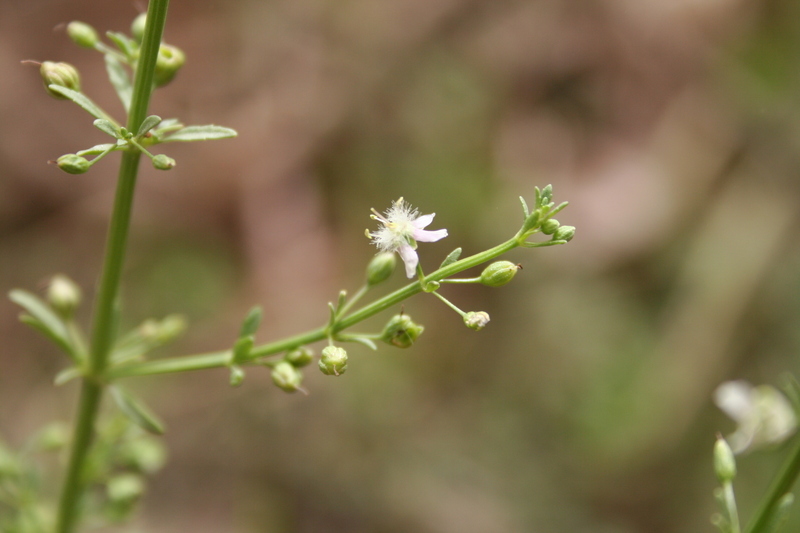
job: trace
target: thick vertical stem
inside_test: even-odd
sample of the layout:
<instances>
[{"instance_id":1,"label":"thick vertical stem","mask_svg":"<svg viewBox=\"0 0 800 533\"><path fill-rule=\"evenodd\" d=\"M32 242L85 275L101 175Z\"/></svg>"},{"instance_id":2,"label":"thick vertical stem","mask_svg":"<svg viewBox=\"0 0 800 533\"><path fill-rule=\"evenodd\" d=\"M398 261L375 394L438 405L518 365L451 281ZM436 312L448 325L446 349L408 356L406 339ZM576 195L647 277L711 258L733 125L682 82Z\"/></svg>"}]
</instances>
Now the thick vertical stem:
<instances>
[{"instance_id":1,"label":"thick vertical stem","mask_svg":"<svg viewBox=\"0 0 800 533\"><path fill-rule=\"evenodd\" d=\"M118 179L117 189L108 234L104 261L94 313L89 364L86 375L83 379L69 462L63 484L59 505L56 529L57 533L72 533L77 527L83 484L82 475L94 434L94 427L104 387L103 378L113 341L117 299L124 261L140 155L138 150L130 150L123 153ZM168 0L151 0L148 10L147 22L134 84L131 109L127 124L129 131L136 131L146 115L153 86L153 74L167 13Z\"/></svg>"}]
</instances>

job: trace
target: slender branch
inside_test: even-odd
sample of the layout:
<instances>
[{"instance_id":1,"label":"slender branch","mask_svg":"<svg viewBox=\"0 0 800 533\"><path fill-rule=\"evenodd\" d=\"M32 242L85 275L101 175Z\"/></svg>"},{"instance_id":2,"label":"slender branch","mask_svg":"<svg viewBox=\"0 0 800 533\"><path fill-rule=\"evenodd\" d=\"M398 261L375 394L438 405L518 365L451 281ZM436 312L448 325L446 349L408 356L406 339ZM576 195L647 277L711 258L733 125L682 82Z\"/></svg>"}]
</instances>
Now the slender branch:
<instances>
[{"instance_id":1,"label":"slender branch","mask_svg":"<svg viewBox=\"0 0 800 533\"><path fill-rule=\"evenodd\" d=\"M280 353L297 347L326 339L329 333L336 333L352 326L422 291L422 282L415 281L363 307L349 315L337 321L330 332L327 326L311 330L307 332L253 348L249 356L250 360ZM185 356L128 364L109 369L105 377L110 380L127 377L159 374L224 367L230 364L230 350L202 354ZM519 241L515 238L490 249L455 262L430 274L424 278L423 282L438 281L493 259L519 246Z\"/></svg>"},{"instance_id":2,"label":"slender branch","mask_svg":"<svg viewBox=\"0 0 800 533\"><path fill-rule=\"evenodd\" d=\"M83 379L69 462L61 493L56 529L57 533L69 533L74 532L79 519L79 508L83 485L83 471L94 434L94 426L103 392L102 376L106 368L109 354L114 337L117 298L126 248L140 155L139 151L129 150L122 154L116 194L108 234L104 261L95 308L89 362L87 374ZM136 131L145 117L153 87L153 74L166 18L169 0L152 0L149 5L146 26L134 85L131 109L127 122L129 131Z\"/></svg>"}]
</instances>

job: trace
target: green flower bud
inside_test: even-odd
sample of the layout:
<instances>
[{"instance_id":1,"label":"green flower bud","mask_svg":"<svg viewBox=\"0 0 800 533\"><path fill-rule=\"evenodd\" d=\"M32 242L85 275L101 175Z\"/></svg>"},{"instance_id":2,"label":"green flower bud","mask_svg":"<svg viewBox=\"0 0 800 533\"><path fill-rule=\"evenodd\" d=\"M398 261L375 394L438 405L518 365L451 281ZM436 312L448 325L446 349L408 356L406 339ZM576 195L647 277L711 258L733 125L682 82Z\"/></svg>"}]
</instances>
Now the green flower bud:
<instances>
[{"instance_id":1,"label":"green flower bud","mask_svg":"<svg viewBox=\"0 0 800 533\"><path fill-rule=\"evenodd\" d=\"M275 385L286 392L293 392L299 390L302 380L302 373L289 363L285 361L280 361L272 369L271 376Z\"/></svg>"},{"instance_id":2,"label":"green flower bud","mask_svg":"<svg viewBox=\"0 0 800 533\"><path fill-rule=\"evenodd\" d=\"M284 360L297 368L306 366L313 361L313 352L309 349L305 347L301 347L290 351L285 355Z\"/></svg>"},{"instance_id":3,"label":"green flower bud","mask_svg":"<svg viewBox=\"0 0 800 533\"><path fill-rule=\"evenodd\" d=\"M724 438L718 437L714 447L713 460L715 473L720 483L724 484L732 481L736 475L736 464L733 452Z\"/></svg>"},{"instance_id":4,"label":"green flower bud","mask_svg":"<svg viewBox=\"0 0 800 533\"><path fill-rule=\"evenodd\" d=\"M492 287L499 287L506 284L512 280L521 266L507 261L498 261L491 264L484 269L480 277L480 283Z\"/></svg>"},{"instance_id":5,"label":"green flower bud","mask_svg":"<svg viewBox=\"0 0 800 533\"><path fill-rule=\"evenodd\" d=\"M45 451L55 451L64 448L69 441L69 430L63 423L55 422L45 427L39 434L37 437L37 443L40 448Z\"/></svg>"},{"instance_id":6,"label":"green flower bud","mask_svg":"<svg viewBox=\"0 0 800 533\"><path fill-rule=\"evenodd\" d=\"M68 88L76 91L80 91L80 75L75 67L67 63L44 61L40 67L40 74L44 82L47 91L56 98L61 99L66 99L66 97L50 89L48 85L56 85Z\"/></svg>"},{"instance_id":7,"label":"green flower bud","mask_svg":"<svg viewBox=\"0 0 800 533\"><path fill-rule=\"evenodd\" d=\"M178 71L185 64L185 54L178 48L174 46L166 44L161 44L158 54L154 75L154 80L156 87L161 87L169 83L174 78Z\"/></svg>"},{"instance_id":8,"label":"green flower bud","mask_svg":"<svg viewBox=\"0 0 800 533\"><path fill-rule=\"evenodd\" d=\"M538 225L540 217L540 212L537 210L535 210L527 216L523 224L521 231L524 234L526 234L534 229Z\"/></svg>"},{"instance_id":9,"label":"green flower bud","mask_svg":"<svg viewBox=\"0 0 800 533\"><path fill-rule=\"evenodd\" d=\"M134 20L131 26L131 33L135 41L141 44L143 39L146 22L146 13L140 13Z\"/></svg>"},{"instance_id":10,"label":"green flower bud","mask_svg":"<svg viewBox=\"0 0 800 533\"><path fill-rule=\"evenodd\" d=\"M466 313L463 320L466 326L473 330L478 331L482 329L487 325L490 320L488 313L481 311L477 312L470 312Z\"/></svg>"},{"instance_id":11,"label":"green flower bud","mask_svg":"<svg viewBox=\"0 0 800 533\"><path fill-rule=\"evenodd\" d=\"M91 25L78 21L72 21L67 26L67 32L71 40L80 46L87 48L94 48L99 41L99 37L95 29Z\"/></svg>"},{"instance_id":12,"label":"green flower bud","mask_svg":"<svg viewBox=\"0 0 800 533\"><path fill-rule=\"evenodd\" d=\"M143 337L152 339L156 341L160 344L164 344L173 340L181 335L186 329L188 325L185 316L176 314L166 316L160 321L152 319L148 319L139 327L139 332Z\"/></svg>"},{"instance_id":13,"label":"green flower bud","mask_svg":"<svg viewBox=\"0 0 800 533\"><path fill-rule=\"evenodd\" d=\"M51 306L64 318L71 318L82 299L81 291L77 284L67 277L58 273L51 280L47 292L47 299Z\"/></svg>"},{"instance_id":14,"label":"green flower bud","mask_svg":"<svg viewBox=\"0 0 800 533\"><path fill-rule=\"evenodd\" d=\"M144 435L129 441L123 442L120 448L120 456L124 465L143 473L154 473L161 469L165 463L167 455L164 445L157 439Z\"/></svg>"},{"instance_id":15,"label":"green flower bud","mask_svg":"<svg viewBox=\"0 0 800 533\"><path fill-rule=\"evenodd\" d=\"M424 327L414 323L408 315L402 314L398 314L391 318L385 327L381 335L381 340L391 345L401 348L407 348L413 345L413 344L424 331Z\"/></svg>"},{"instance_id":16,"label":"green flower bud","mask_svg":"<svg viewBox=\"0 0 800 533\"><path fill-rule=\"evenodd\" d=\"M549 219L544 221L541 225L542 234L543 233L547 235L551 235L555 233L560 227L560 223L555 219Z\"/></svg>"},{"instance_id":17,"label":"green flower bud","mask_svg":"<svg viewBox=\"0 0 800 533\"><path fill-rule=\"evenodd\" d=\"M106 488L108 497L111 501L120 503L136 501L144 492L144 484L140 475L129 473L113 476L109 481Z\"/></svg>"},{"instance_id":18,"label":"green flower bud","mask_svg":"<svg viewBox=\"0 0 800 533\"><path fill-rule=\"evenodd\" d=\"M556 240L570 241L574 236L576 228L572 226L560 226L553 235L553 239Z\"/></svg>"},{"instance_id":19,"label":"green flower bud","mask_svg":"<svg viewBox=\"0 0 800 533\"><path fill-rule=\"evenodd\" d=\"M328 346L322 350L319 362L319 368L325 375L340 375L346 371L347 367L347 361L348 357L346 352L343 348L336 346Z\"/></svg>"},{"instance_id":20,"label":"green flower bud","mask_svg":"<svg viewBox=\"0 0 800 533\"><path fill-rule=\"evenodd\" d=\"M367 267L366 276L368 285L372 286L382 282L389 278L395 269L397 262L395 254L391 252L381 252L374 256Z\"/></svg>"},{"instance_id":21,"label":"green flower bud","mask_svg":"<svg viewBox=\"0 0 800 533\"><path fill-rule=\"evenodd\" d=\"M57 166L64 171L71 174L81 174L87 172L90 167L90 163L86 158L73 154L65 154L58 158L56 161Z\"/></svg>"},{"instance_id":22,"label":"green flower bud","mask_svg":"<svg viewBox=\"0 0 800 533\"><path fill-rule=\"evenodd\" d=\"M175 160L163 154L160 154L153 157L152 161L153 165L156 169L163 170L168 170L174 168L176 164Z\"/></svg>"}]
</instances>

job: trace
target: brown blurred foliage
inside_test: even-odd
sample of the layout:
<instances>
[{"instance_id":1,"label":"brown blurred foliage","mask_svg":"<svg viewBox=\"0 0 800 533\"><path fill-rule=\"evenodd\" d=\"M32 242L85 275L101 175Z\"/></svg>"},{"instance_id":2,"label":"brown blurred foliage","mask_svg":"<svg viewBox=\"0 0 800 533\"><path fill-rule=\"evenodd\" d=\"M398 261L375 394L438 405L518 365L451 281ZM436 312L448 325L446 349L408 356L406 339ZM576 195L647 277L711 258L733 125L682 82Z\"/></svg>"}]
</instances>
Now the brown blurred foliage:
<instances>
[{"instance_id":1,"label":"brown blurred foliage","mask_svg":"<svg viewBox=\"0 0 800 533\"><path fill-rule=\"evenodd\" d=\"M359 287L364 266L373 253L363 236L371 206L382 210L401 195L449 230L450 238L421 248L422 264L431 269L456 245L473 254L511 236L521 221L516 197L532 198L533 186L553 183L557 201L571 201L558 219L579 229L566 247L517 251L509 259L525 266L513 285L500 289L447 287L446 294L463 308L489 311L493 323L479 334L464 328L455 314L424 294L406 303L405 310L428 329L411 350L351 348L350 370L338 380L307 370L308 397L284 394L272 386L266 371L250 370L241 389L229 389L223 370L130 381L168 422L169 466L153 480L134 530L153 532L643 532L710 531L713 434L733 428L709 403L715 385L734 376L778 384L781 373L799 371L800 249L797 236L800 160L800 4L792 0L380 0L288 0L224 2L172 2L164 40L185 50L189 62L171 85L155 94L151 112L196 124L217 123L238 129L239 139L164 147L179 165L168 174L145 167L141 173L124 288L124 325L178 311L192 318L191 333L169 354L228 348L248 307L258 303L266 309L260 342L320 325L339 289ZM6 0L0 4L0 279L1 289L40 287L56 271L72 276L90 293L97 278L116 171L112 156L81 176L64 175L46 161L104 141L83 110L45 95L36 71L20 59L69 61L80 68L86 93L119 116L121 112L98 55L73 46L58 25L77 18L97 27L125 32L140 6L126 2ZM52 387L51 378L67 361L15 320L18 310L7 301L0 306L0 434L15 446L43 422L71 417L76 386ZM753 455L742 464L739 494L747 517L781 456ZM380 328L382 317L364 327Z\"/></svg>"}]
</instances>

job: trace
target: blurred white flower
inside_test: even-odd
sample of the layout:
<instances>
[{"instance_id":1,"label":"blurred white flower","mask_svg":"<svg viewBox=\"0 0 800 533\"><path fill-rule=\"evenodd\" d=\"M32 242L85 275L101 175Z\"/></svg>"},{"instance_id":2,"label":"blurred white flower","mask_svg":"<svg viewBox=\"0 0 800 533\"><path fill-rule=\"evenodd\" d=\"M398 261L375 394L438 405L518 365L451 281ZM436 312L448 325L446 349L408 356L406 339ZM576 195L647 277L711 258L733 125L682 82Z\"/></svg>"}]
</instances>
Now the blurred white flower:
<instances>
[{"instance_id":1,"label":"blurred white flower","mask_svg":"<svg viewBox=\"0 0 800 533\"><path fill-rule=\"evenodd\" d=\"M447 230L443 229L432 231L424 230L433 220L435 214L421 215L400 197L383 216L373 209L372 219L379 221L383 225L375 232L367 232L373 243L383 252L398 252L405 265L406 274L408 278L413 278L419 261L416 250L418 242L435 242L447 236Z\"/></svg>"},{"instance_id":2,"label":"blurred white flower","mask_svg":"<svg viewBox=\"0 0 800 533\"><path fill-rule=\"evenodd\" d=\"M769 385L754 387L744 380L724 382L715 391L714 400L718 407L736 422L738 426L735 432L726 438L733 450L737 454L783 442L796 431L797 420L793 407L781 392Z\"/></svg>"}]
</instances>

